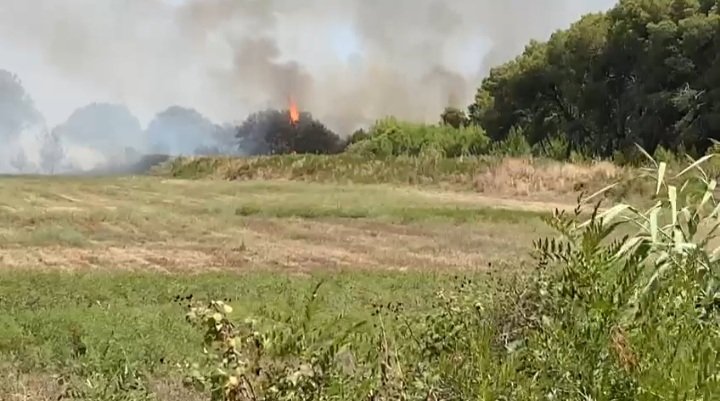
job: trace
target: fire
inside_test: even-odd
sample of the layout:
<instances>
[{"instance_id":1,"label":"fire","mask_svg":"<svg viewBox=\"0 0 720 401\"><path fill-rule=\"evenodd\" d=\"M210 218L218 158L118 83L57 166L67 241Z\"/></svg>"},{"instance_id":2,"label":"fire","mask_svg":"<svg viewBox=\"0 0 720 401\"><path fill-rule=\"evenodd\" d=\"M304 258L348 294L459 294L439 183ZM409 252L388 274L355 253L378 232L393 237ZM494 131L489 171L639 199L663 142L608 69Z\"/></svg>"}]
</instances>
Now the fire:
<instances>
[{"instance_id":1,"label":"fire","mask_svg":"<svg viewBox=\"0 0 720 401\"><path fill-rule=\"evenodd\" d=\"M296 103L291 97L290 99L289 114L290 122L294 125L295 125L299 122L300 118L300 114Z\"/></svg>"}]
</instances>

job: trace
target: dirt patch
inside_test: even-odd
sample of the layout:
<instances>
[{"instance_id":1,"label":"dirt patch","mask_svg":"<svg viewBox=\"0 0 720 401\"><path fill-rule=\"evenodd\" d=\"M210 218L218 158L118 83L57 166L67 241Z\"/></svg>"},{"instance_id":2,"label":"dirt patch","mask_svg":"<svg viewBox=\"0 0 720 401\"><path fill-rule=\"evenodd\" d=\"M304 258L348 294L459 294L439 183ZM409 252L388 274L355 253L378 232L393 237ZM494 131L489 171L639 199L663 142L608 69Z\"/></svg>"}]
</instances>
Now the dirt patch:
<instances>
[{"instance_id":1,"label":"dirt patch","mask_svg":"<svg viewBox=\"0 0 720 401\"><path fill-rule=\"evenodd\" d=\"M543 200L508 198L493 197L481 194L473 193L429 191L416 191L417 196L440 201L463 203L474 206L509 210L513 210L535 212L550 212L556 209L563 210L571 210L575 208L575 204L568 202L556 202Z\"/></svg>"}]
</instances>

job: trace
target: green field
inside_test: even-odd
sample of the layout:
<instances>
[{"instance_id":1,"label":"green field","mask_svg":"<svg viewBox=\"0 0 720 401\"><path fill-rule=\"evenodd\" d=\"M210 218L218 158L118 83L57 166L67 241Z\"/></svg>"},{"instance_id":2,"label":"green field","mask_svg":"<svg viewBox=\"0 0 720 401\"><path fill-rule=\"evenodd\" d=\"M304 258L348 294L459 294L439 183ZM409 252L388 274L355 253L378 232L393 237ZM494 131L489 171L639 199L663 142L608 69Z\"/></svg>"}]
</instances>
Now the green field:
<instances>
[{"instance_id":1,"label":"green field","mask_svg":"<svg viewBox=\"0 0 720 401\"><path fill-rule=\"evenodd\" d=\"M108 269L113 268L204 272L210 269L288 268L292 270L339 268L474 268L493 262L502 262L508 253L524 257L527 244L545 228L538 216L549 211L552 205L497 200L476 195L374 185L349 185L267 181L241 182L168 180L152 177L127 178L3 178L3 194L0 198L0 236L3 242L2 262L6 267L29 268L49 267L69 269L86 268Z\"/></svg>"},{"instance_id":2,"label":"green field","mask_svg":"<svg viewBox=\"0 0 720 401\"><path fill-rule=\"evenodd\" d=\"M100 398L102 392L118 392L137 375L143 384L143 391L127 391L129 399L142 399L146 392L165 400L180 399L202 399L199 394L182 390L182 372L175 365L201 356L202 335L184 322L185 307L176 299L191 296L195 299L226 299L235 309L235 317L242 318L249 316L270 319L300 311L317 280L327 280L319 295L318 308L311 322L318 327L329 327L332 319L341 314L350 321L372 321L372 305L377 303L402 302L409 311L421 311L428 307L435 291L453 280L453 276L434 273L344 272L338 275L320 271L307 276L272 272L216 273L187 276L161 273L95 272L88 271L71 273L22 271L4 272L0 285L1 300L0 333L1 374L6 378L0 385L0 398L17 396L21 399L54 399L69 386L58 384L57 373L77 387Z\"/></svg>"},{"instance_id":3,"label":"green field","mask_svg":"<svg viewBox=\"0 0 720 401\"><path fill-rule=\"evenodd\" d=\"M175 300L192 295L196 300L230 299L237 315L268 317L299 310L314 284L324 279L314 323L321 328L340 314L350 321L372 321L373 305L400 301L408 311L427 311L437 291L466 277L475 277L489 271L519 271L531 267L530 248L532 240L550 232L540 218L558 204L495 199L477 194L398 186L272 181L231 182L208 180L195 181L154 177L76 178L3 177L0 201L0 259L3 269L0 281L0 365L7 378L0 387L0 398L55 399L59 393L78 386L98 398L101 391L120 391L113 379L128 368L142 378L146 390L162 399L192 399L200 395L181 389L179 363L197 356L201 336L182 319L186 309ZM135 391L127 397L141 397Z\"/></svg>"},{"instance_id":4,"label":"green field","mask_svg":"<svg viewBox=\"0 0 720 401\"><path fill-rule=\"evenodd\" d=\"M717 261L705 262L703 250L685 255L674 228L688 234L688 241L714 240L705 228L714 218L703 206L694 213L694 191L708 184L697 182L679 189L684 208L675 227L669 226L671 201L661 204L654 229L643 214L623 214L634 224L577 226L589 214L573 217L569 182L533 197L517 194L510 183L504 192L427 184L377 184L307 173L288 177L275 165L275 176L227 181L223 173L171 178L173 170L157 176L117 177L3 177L0 210L0 400L452 400L539 399L614 400L711 399L720 389L718 333L713 274L692 275L688 272L714 271ZM632 242L620 249L620 233L642 238L643 229L655 232L652 242ZM507 162L477 174L485 178L507 176ZM663 252L673 255L656 269L652 263ZM710 190L704 198L705 206L718 204ZM564 217L551 215L553 208L571 212ZM556 170L545 179L564 177ZM697 238L689 239L698 222ZM697 216L695 223L682 216Z\"/></svg>"}]
</instances>

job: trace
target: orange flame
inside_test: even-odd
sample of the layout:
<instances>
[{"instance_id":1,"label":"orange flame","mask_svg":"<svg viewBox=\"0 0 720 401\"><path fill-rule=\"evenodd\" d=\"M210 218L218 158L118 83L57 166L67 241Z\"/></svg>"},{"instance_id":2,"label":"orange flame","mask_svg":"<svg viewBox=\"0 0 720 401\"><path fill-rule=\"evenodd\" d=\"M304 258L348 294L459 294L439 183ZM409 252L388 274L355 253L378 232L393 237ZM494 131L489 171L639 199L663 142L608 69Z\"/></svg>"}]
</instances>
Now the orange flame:
<instances>
[{"instance_id":1,"label":"orange flame","mask_svg":"<svg viewBox=\"0 0 720 401\"><path fill-rule=\"evenodd\" d=\"M290 99L289 114L290 121L294 126L298 123L300 119L300 114L296 103L292 98Z\"/></svg>"}]
</instances>

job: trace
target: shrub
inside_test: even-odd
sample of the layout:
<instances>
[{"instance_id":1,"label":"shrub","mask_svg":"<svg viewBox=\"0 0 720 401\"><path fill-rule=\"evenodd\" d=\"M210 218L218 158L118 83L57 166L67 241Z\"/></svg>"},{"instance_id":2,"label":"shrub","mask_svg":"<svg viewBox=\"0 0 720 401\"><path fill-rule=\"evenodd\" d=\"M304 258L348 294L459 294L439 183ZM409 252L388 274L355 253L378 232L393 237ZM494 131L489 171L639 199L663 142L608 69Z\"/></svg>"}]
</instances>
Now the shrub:
<instances>
[{"instance_id":1,"label":"shrub","mask_svg":"<svg viewBox=\"0 0 720 401\"><path fill-rule=\"evenodd\" d=\"M469 125L469 119L464 111L454 107L446 107L441 115L441 120L442 124L451 126L455 128L458 128Z\"/></svg>"},{"instance_id":2,"label":"shrub","mask_svg":"<svg viewBox=\"0 0 720 401\"><path fill-rule=\"evenodd\" d=\"M513 127L506 138L499 142L494 143L492 147L491 153L497 155L514 157L518 157L530 155L532 150L521 129Z\"/></svg>"},{"instance_id":3,"label":"shrub","mask_svg":"<svg viewBox=\"0 0 720 401\"><path fill-rule=\"evenodd\" d=\"M552 137L545 139L534 146L532 152L535 157L547 158L562 161L566 160L569 150L569 143L564 135L557 135Z\"/></svg>"},{"instance_id":4,"label":"shrub","mask_svg":"<svg viewBox=\"0 0 720 401\"><path fill-rule=\"evenodd\" d=\"M446 157L457 157L465 155L477 155L486 153L489 141L483 130L476 126L471 126L456 128L450 125L432 125L403 122L393 118L387 118L378 121L370 129L367 139L357 142L350 147L350 151L379 157L398 156L418 156L430 150L440 152Z\"/></svg>"}]
</instances>

